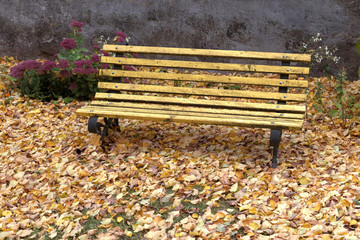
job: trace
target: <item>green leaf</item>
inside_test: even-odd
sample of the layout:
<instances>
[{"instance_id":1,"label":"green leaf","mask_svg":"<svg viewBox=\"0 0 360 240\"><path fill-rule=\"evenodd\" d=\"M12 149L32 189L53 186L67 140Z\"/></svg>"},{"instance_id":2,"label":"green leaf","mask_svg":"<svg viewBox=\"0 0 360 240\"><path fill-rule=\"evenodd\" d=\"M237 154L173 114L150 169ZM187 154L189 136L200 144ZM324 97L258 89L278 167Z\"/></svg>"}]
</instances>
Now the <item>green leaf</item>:
<instances>
[{"instance_id":1,"label":"green leaf","mask_svg":"<svg viewBox=\"0 0 360 240\"><path fill-rule=\"evenodd\" d=\"M332 117L335 117L338 113L339 111L335 109L331 109L333 110L329 111L329 115Z\"/></svg>"},{"instance_id":2,"label":"green leaf","mask_svg":"<svg viewBox=\"0 0 360 240\"><path fill-rule=\"evenodd\" d=\"M73 98L71 97L67 97L63 99L64 103L67 103L65 104L72 102L73 100Z\"/></svg>"},{"instance_id":3,"label":"green leaf","mask_svg":"<svg viewBox=\"0 0 360 240\"><path fill-rule=\"evenodd\" d=\"M342 107L340 101L334 101L334 105L335 105L337 109L342 109Z\"/></svg>"},{"instance_id":4,"label":"green leaf","mask_svg":"<svg viewBox=\"0 0 360 240\"><path fill-rule=\"evenodd\" d=\"M360 110L360 102L359 102L355 104L354 105L355 108L359 108Z\"/></svg>"},{"instance_id":5,"label":"green leaf","mask_svg":"<svg viewBox=\"0 0 360 240\"><path fill-rule=\"evenodd\" d=\"M88 49L82 47L77 49L79 49L79 51L85 52L89 52Z\"/></svg>"}]
</instances>

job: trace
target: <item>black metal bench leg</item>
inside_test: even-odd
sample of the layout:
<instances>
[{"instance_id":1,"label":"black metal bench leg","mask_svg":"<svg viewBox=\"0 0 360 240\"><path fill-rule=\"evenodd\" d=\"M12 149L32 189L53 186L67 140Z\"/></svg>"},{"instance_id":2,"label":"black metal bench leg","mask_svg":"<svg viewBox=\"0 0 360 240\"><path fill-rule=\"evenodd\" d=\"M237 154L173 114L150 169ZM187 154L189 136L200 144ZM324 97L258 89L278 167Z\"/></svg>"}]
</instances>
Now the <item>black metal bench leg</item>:
<instances>
[{"instance_id":1,"label":"black metal bench leg","mask_svg":"<svg viewBox=\"0 0 360 240\"><path fill-rule=\"evenodd\" d=\"M101 128L104 127L104 124L97 122L98 118L99 117L90 117L88 121L88 131L92 133L95 133L101 135L102 131Z\"/></svg>"},{"instance_id":2,"label":"black metal bench leg","mask_svg":"<svg viewBox=\"0 0 360 240\"><path fill-rule=\"evenodd\" d=\"M272 164L272 168L276 168L277 166L278 161L277 160L278 151L281 140L282 132L282 130L272 129L271 128L270 139L270 146L273 146L273 153Z\"/></svg>"},{"instance_id":3,"label":"black metal bench leg","mask_svg":"<svg viewBox=\"0 0 360 240\"><path fill-rule=\"evenodd\" d=\"M109 130L109 128L113 125L117 126L116 127L120 126L118 124L118 119L108 118L104 118L105 125L99 122L98 121L97 123L98 117L90 117L88 123L88 131L92 133L95 133L101 136L102 137L100 139L103 144L105 136L108 136Z\"/></svg>"}]
</instances>

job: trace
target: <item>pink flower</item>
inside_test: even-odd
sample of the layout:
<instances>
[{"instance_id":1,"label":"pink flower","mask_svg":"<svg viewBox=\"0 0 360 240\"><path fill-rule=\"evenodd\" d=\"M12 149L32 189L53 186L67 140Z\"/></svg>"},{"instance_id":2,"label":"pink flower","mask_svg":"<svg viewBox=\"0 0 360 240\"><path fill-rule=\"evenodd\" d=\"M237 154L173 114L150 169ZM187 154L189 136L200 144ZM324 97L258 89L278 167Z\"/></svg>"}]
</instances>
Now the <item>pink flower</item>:
<instances>
[{"instance_id":1,"label":"pink flower","mask_svg":"<svg viewBox=\"0 0 360 240\"><path fill-rule=\"evenodd\" d=\"M10 76L11 76L18 79L22 78L25 72L26 71L22 69L18 66L20 65L17 65L15 66L10 69Z\"/></svg>"},{"instance_id":2,"label":"pink flower","mask_svg":"<svg viewBox=\"0 0 360 240\"><path fill-rule=\"evenodd\" d=\"M91 61L96 63L99 62L100 62L100 57L96 54L95 54L91 57Z\"/></svg>"},{"instance_id":3,"label":"pink flower","mask_svg":"<svg viewBox=\"0 0 360 240\"><path fill-rule=\"evenodd\" d=\"M60 46L67 50L70 50L76 47L76 43L74 39L70 38L66 38L68 39L64 39L61 43Z\"/></svg>"},{"instance_id":4,"label":"pink flower","mask_svg":"<svg viewBox=\"0 0 360 240\"><path fill-rule=\"evenodd\" d=\"M51 71L51 69L56 68L56 63L53 61L45 61L42 66L38 69L38 73L41 74L45 74L47 72Z\"/></svg>"},{"instance_id":5,"label":"pink flower","mask_svg":"<svg viewBox=\"0 0 360 240\"><path fill-rule=\"evenodd\" d=\"M10 69L10 76L17 78L22 78L25 72L25 71L30 70L35 70L39 69L39 68L42 64L42 63L35 60L28 60L18 64Z\"/></svg>"},{"instance_id":6,"label":"pink flower","mask_svg":"<svg viewBox=\"0 0 360 240\"><path fill-rule=\"evenodd\" d=\"M34 70L39 68L42 64L42 63L35 60L26 60L28 61L23 61L25 62L21 63L21 67L25 70Z\"/></svg>"},{"instance_id":7,"label":"pink flower","mask_svg":"<svg viewBox=\"0 0 360 240\"><path fill-rule=\"evenodd\" d=\"M127 70L132 71L136 71L134 67L127 65L126 65L123 67Z\"/></svg>"},{"instance_id":8,"label":"pink flower","mask_svg":"<svg viewBox=\"0 0 360 240\"><path fill-rule=\"evenodd\" d=\"M100 46L98 45L92 45L91 47L95 49L100 50Z\"/></svg>"},{"instance_id":9,"label":"pink flower","mask_svg":"<svg viewBox=\"0 0 360 240\"><path fill-rule=\"evenodd\" d=\"M70 25L74 28L75 28L80 32L82 32L82 28L83 24L84 23L80 22L73 20L73 21Z\"/></svg>"},{"instance_id":10,"label":"pink flower","mask_svg":"<svg viewBox=\"0 0 360 240\"><path fill-rule=\"evenodd\" d=\"M111 66L108 64L102 64L101 67L101 69L107 69Z\"/></svg>"},{"instance_id":11,"label":"pink flower","mask_svg":"<svg viewBox=\"0 0 360 240\"><path fill-rule=\"evenodd\" d=\"M117 36L117 42L119 43L124 42L124 41L127 37L123 32L119 31L116 32Z\"/></svg>"},{"instance_id":12,"label":"pink flower","mask_svg":"<svg viewBox=\"0 0 360 240\"><path fill-rule=\"evenodd\" d=\"M120 37L124 39L128 37L122 32L120 31L117 31L116 34Z\"/></svg>"},{"instance_id":13,"label":"pink flower","mask_svg":"<svg viewBox=\"0 0 360 240\"><path fill-rule=\"evenodd\" d=\"M68 60L63 59L61 60L60 60L57 66L59 68L65 69L69 67L69 65L70 65Z\"/></svg>"},{"instance_id":14,"label":"pink flower","mask_svg":"<svg viewBox=\"0 0 360 240\"><path fill-rule=\"evenodd\" d=\"M124 42L124 38L123 38L120 36L118 36L117 41L119 43Z\"/></svg>"},{"instance_id":15,"label":"pink flower","mask_svg":"<svg viewBox=\"0 0 360 240\"><path fill-rule=\"evenodd\" d=\"M92 67L92 63L91 60L81 60L74 62L75 67L76 66L74 69L74 73L80 74L89 75L96 73L98 71L97 69Z\"/></svg>"},{"instance_id":16,"label":"pink flower","mask_svg":"<svg viewBox=\"0 0 360 240\"><path fill-rule=\"evenodd\" d=\"M92 62L89 60L77 60L79 61L75 61L74 64L75 66L79 68L90 67L92 66Z\"/></svg>"},{"instance_id":17,"label":"pink flower","mask_svg":"<svg viewBox=\"0 0 360 240\"><path fill-rule=\"evenodd\" d=\"M61 76L65 78L70 77L72 75L70 71L66 70L61 70L59 74Z\"/></svg>"},{"instance_id":18,"label":"pink flower","mask_svg":"<svg viewBox=\"0 0 360 240\"><path fill-rule=\"evenodd\" d=\"M105 56L110 56L110 53L102 51L100 52Z\"/></svg>"}]
</instances>

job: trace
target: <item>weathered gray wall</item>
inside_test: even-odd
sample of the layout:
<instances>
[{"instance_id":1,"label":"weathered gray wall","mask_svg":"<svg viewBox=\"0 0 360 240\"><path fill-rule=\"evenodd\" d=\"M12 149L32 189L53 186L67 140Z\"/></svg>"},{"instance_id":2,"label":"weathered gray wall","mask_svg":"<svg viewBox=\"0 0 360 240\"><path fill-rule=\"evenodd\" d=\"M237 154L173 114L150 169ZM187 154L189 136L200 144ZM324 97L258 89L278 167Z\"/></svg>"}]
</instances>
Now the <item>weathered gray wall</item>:
<instances>
[{"instance_id":1,"label":"weathered gray wall","mask_svg":"<svg viewBox=\"0 0 360 240\"><path fill-rule=\"evenodd\" d=\"M360 37L360 1L346 0L214 0L73 0L0 0L0 55L10 55L22 58L33 58L39 56L51 57L58 52L60 42L70 29L69 23L73 20L84 22L83 32L89 44L95 43L100 35L113 37L115 31L120 30L131 36L131 44L144 45L191 47L198 48L214 48L239 50L283 51L287 50L298 51L302 42L319 32L325 37L325 43L330 46L337 46L339 50L338 54L342 60L339 65L344 65L355 79L357 68L360 64L360 58L354 48L356 38Z\"/></svg>"}]
</instances>

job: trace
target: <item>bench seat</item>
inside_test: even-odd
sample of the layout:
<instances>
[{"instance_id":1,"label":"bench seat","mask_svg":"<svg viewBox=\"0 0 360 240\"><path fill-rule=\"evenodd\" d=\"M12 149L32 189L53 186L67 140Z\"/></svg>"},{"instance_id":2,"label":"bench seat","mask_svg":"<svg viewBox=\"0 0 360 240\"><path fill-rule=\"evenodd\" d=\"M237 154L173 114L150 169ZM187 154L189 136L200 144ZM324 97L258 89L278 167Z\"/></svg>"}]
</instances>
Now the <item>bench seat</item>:
<instances>
[{"instance_id":1,"label":"bench seat","mask_svg":"<svg viewBox=\"0 0 360 240\"><path fill-rule=\"evenodd\" d=\"M309 66L302 66L310 62L310 55L303 54L254 52L219 50L153 47L112 45L104 45L103 50L115 53L115 56L102 56L101 62L113 66L109 69L101 69L99 75L112 78L112 82L99 82L98 87L100 91L96 93L94 100L87 106L77 110L77 115L90 117L89 124L89 131L99 133L99 128L90 127L99 116L105 118L105 123L109 125L108 119L130 119L233 126L264 128L271 128L271 144L274 148L273 167L277 164L276 156L280 142L282 130L302 130L306 108L306 91L309 83L303 79L290 79L289 75L309 75ZM141 58L131 57L134 53L146 55ZM300 63L300 66L291 66L290 62ZM251 77L244 77L244 73L252 73ZM129 66L135 67L138 71L131 71ZM260 59L261 63L252 63ZM244 60L251 62L244 64Z\"/></svg>"}]
</instances>

